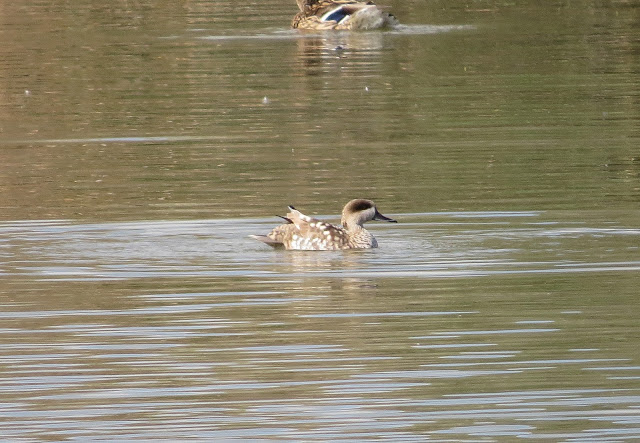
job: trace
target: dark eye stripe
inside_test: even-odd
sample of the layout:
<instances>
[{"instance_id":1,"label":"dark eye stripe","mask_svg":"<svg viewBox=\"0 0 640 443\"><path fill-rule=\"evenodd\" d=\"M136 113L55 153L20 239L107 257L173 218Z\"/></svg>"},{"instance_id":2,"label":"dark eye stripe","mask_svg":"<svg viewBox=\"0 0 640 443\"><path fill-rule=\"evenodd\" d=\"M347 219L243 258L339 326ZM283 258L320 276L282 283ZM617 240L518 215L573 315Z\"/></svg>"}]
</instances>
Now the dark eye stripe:
<instances>
[{"instance_id":1,"label":"dark eye stripe","mask_svg":"<svg viewBox=\"0 0 640 443\"><path fill-rule=\"evenodd\" d=\"M354 202L351 208L352 211L364 211L371 208L372 204L369 202L365 200L360 200L355 202Z\"/></svg>"}]
</instances>

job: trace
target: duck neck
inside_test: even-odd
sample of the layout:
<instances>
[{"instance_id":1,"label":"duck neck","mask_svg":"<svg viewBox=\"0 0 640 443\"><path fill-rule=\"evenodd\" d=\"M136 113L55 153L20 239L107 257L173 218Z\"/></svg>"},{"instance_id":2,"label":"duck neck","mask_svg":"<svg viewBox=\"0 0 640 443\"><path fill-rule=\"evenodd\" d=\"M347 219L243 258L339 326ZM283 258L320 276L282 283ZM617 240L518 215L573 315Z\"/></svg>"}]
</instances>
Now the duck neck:
<instances>
[{"instance_id":1,"label":"duck neck","mask_svg":"<svg viewBox=\"0 0 640 443\"><path fill-rule=\"evenodd\" d=\"M363 231L364 227L360 224L354 221L349 221L344 218L341 221L343 228L349 232L356 232Z\"/></svg>"}]
</instances>

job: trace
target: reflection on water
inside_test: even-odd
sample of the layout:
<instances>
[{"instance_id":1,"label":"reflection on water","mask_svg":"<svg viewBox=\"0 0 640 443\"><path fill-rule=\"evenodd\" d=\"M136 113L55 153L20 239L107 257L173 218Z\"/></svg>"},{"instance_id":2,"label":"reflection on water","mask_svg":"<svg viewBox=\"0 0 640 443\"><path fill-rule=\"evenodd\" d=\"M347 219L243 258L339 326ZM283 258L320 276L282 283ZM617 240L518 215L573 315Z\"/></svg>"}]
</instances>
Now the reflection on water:
<instances>
[{"instance_id":1,"label":"reflection on water","mask_svg":"<svg viewBox=\"0 0 640 443\"><path fill-rule=\"evenodd\" d=\"M459 1L389 2L403 26L391 32L301 34L287 28L297 6L290 0L263 2L112 2L101 5L81 0L70 4L4 2L1 6L0 139L0 436L12 440L219 440L223 439L451 441L504 440L633 441L640 439L637 297L640 265L638 119L637 10L628 2L555 4L500 2L484 5ZM275 251L246 236L268 231L290 203L332 222L346 201L356 197L374 198L399 224L369 224L381 246L378 250L325 252Z\"/></svg>"},{"instance_id":2,"label":"reflection on water","mask_svg":"<svg viewBox=\"0 0 640 443\"><path fill-rule=\"evenodd\" d=\"M248 220L234 219L169 222L142 222L91 224L78 224L61 221L10 222L0 225L5 261L2 268L3 274L28 278L112 279L176 277L222 277L266 275L288 277L294 275L326 279L340 279L342 284L377 277L400 277L421 278L566 273L639 270L640 264L635 258L639 250L636 241L640 228L623 226L609 227L614 222L591 220L604 226L587 226L570 221L551 220L534 212L528 213L444 213L393 215L407 221L391 227L373 223L371 228L381 240L378 250L350 250L333 253L309 251L275 251L247 237L251 233L264 231L275 222L267 219ZM585 260L583 254L586 247L597 260ZM425 216L433 220L428 223L420 222Z\"/></svg>"},{"instance_id":3,"label":"reflection on water","mask_svg":"<svg viewBox=\"0 0 640 443\"><path fill-rule=\"evenodd\" d=\"M6 223L0 227L5 282L0 349L5 371L0 380L7 437L23 437L23 428L39 438L106 436L158 438L280 438L292 432L296 439L377 438L394 439L504 437L563 439L621 439L638 437L638 368L635 336L636 316L627 307L636 300L639 229L605 221L575 227L573 222L537 213L496 213L465 213L393 214L402 222L394 227L372 225L382 245L379 250L333 252L275 251L245 237L273 223L273 219L77 224L63 221Z\"/></svg>"}]
</instances>

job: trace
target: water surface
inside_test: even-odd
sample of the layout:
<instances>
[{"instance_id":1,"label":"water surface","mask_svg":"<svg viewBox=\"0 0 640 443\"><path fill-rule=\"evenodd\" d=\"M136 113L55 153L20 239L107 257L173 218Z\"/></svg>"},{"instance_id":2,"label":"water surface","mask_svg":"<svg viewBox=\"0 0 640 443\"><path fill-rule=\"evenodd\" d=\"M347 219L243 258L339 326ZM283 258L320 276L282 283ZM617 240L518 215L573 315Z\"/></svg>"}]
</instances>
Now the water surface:
<instances>
[{"instance_id":1,"label":"water surface","mask_svg":"<svg viewBox=\"0 0 640 443\"><path fill-rule=\"evenodd\" d=\"M638 290L640 275L637 7L625 0L604 5L585 1L547 5L457 2L388 2L404 26L391 32L302 34L287 29L296 4L280 0L273 2L193 2L161 6L146 2L60 5L10 3L1 7L0 126L0 350L1 436L18 441L48 440L269 439L280 440L509 441L527 439L562 441L632 441L640 438ZM337 221L342 205L353 197L370 197L399 224L369 224L381 247L372 251L316 252L274 251L246 236L270 231L289 203L320 218Z\"/></svg>"}]
</instances>

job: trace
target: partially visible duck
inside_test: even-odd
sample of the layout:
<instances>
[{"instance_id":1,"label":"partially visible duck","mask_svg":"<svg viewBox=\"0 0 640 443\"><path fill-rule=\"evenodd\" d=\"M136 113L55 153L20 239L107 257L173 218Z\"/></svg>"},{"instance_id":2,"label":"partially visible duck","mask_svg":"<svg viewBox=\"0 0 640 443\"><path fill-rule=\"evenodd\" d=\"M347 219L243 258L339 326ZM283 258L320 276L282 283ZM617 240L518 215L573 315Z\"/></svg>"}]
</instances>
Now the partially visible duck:
<instances>
[{"instance_id":1,"label":"partially visible duck","mask_svg":"<svg viewBox=\"0 0 640 443\"><path fill-rule=\"evenodd\" d=\"M337 0L296 0L300 11L294 18L292 22L292 28L323 30L335 29L340 30L369 30L395 26L399 23L394 16L384 11L380 7L369 1Z\"/></svg>"}]
</instances>

